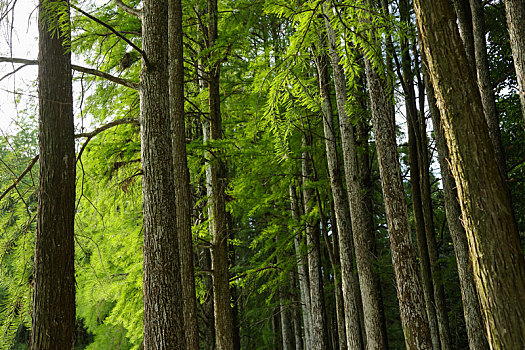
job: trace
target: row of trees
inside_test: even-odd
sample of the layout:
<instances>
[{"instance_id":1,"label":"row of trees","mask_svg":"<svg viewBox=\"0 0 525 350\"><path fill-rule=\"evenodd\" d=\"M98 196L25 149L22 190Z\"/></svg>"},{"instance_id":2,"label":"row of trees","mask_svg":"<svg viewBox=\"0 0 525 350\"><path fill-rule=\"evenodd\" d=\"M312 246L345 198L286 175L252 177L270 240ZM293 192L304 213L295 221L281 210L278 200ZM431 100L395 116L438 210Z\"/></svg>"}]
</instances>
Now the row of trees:
<instances>
[{"instance_id":1,"label":"row of trees","mask_svg":"<svg viewBox=\"0 0 525 350\"><path fill-rule=\"evenodd\" d=\"M39 65L39 153L35 154L35 135L30 124L0 144L4 167L1 180L2 230L1 339L6 348L27 343L32 349L108 348L219 349L261 348L292 349L452 349L520 349L525 341L525 264L520 236L524 224L523 189L524 109L523 39L519 34L525 11L522 1L497 2L432 0L308 2L293 4L276 0L261 2L144 0L141 7L117 1L87 10L63 0L42 0L39 6L40 59L0 58L5 62ZM89 114L100 126L93 131L74 134L72 81L82 86L81 115ZM96 68L71 65L71 52ZM33 181L33 167L39 161L39 181ZM75 150L75 138L84 140Z\"/></svg>"}]
</instances>

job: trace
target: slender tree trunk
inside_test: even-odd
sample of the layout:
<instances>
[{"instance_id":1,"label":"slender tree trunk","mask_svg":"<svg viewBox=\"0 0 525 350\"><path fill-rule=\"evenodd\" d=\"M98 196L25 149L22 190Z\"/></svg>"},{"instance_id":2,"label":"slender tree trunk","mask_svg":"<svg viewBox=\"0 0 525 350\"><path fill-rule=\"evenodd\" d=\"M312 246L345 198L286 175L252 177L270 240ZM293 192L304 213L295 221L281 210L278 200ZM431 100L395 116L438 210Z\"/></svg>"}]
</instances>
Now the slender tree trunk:
<instances>
[{"instance_id":1,"label":"slender tree trunk","mask_svg":"<svg viewBox=\"0 0 525 350\"><path fill-rule=\"evenodd\" d=\"M511 46L518 84L523 117L525 122L525 2L521 0L505 0L505 4L507 19L507 25L509 33Z\"/></svg>"},{"instance_id":2,"label":"slender tree trunk","mask_svg":"<svg viewBox=\"0 0 525 350\"><path fill-rule=\"evenodd\" d=\"M425 81L427 88L427 96L434 128L434 133L438 154L442 178L446 213L449 230L453 241L457 264L463 304L464 315L469 344L471 350L484 350L489 348L486 337L474 280L474 276L468 254L468 244L466 234L460 220L461 214L461 210L457 198L454 180L450 172L448 164L449 155L443 133L439 111L437 107L432 86L425 73Z\"/></svg>"},{"instance_id":3,"label":"slender tree trunk","mask_svg":"<svg viewBox=\"0 0 525 350\"><path fill-rule=\"evenodd\" d=\"M453 0L455 10L458 20L460 35L464 45L469 65L469 69L475 70L476 65L474 43L473 24L472 19L472 15L469 0Z\"/></svg>"},{"instance_id":4,"label":"slender tree trunk","mask_svg":"<svg viewBox=\"0 0 525 350\"><path fill-rule=\"evenodd\" d=\"M304 350L304 343L302 334L301 319L301 314L299 306L301 302L296 293L297 287L297 281L298 277L295 268L291 273L291 278L290 285L292 292L293 290L292 297L292 317L294 330L295 346L295 350Z\"/></svg>"},{"instance_id":5,"label":"slender tree trunk","mask_svg":"<svg viewBox=\"0 0 525 350\"><path fill-rule=\"evenodd\" d=\"M177 231L179 239L179 248L181 263L181 274L185 338L187 350L199 350L199 338L197 322L196 297L195 286L191 222L192 200L190 190L190 178L187 163L184 110L184 77L183 54L182 9L180 0L169 0L169 26L168 31L170 70L169 80L170 98L170 117L171 121L175 192L177 216Z\"/></svg>"},{"instance_id":6,"label":"slender tree trunk","mask_svg":"<svg viewBox=\"0 0 525 350\"><path fill-rule=\"evenodd\" d=\"M327 325L324 312L324 300L323 285L321 272L320 239L319 226L311 220L307 220L306 227L306 232L308 252L309 282L311 325L311 349L325 349L328 345L328 338ZM307 180L312 176L311 163L311 158L308 152L303 152L302 166L303 182L303 197L306 217L313 211L314 196L311 189L307 185Z\"/></svg>"},{"instance_id":7,"label":"slender tree trunk","mask_svg":"<svg viewBox=\"0 0 525 350\"><path fill-rule=\"evenodd\" d=\"M431 349L432 345L417 268L416 258L410 235L410 228L404 190L402 180L395 135L395 120L384 82L369 60L365 58L365 68L372 112L372 118L377 150L389 233L393 266L396 277L398 298L406 345L408 349Z\"/></svg>"},{"instance_id":8,"label":"slender tree trunk","mask_svg":"<svg viewBox=\"0 0 525 350\"><path fill-rule=\"evenodd\" d=\"M143 12L143 49L148 61L143 60L143 67L141 75L141 154L143 174L144 268L144 349L166 348L173 349L185 349L185 342L182 319L179 315L183 312L182 307L181 275L178 245L175 194L174 185L173 159L169 111L168 50L167 46L168 28L168 4L166 0L159 1L145 0ZM166 267L159 270L159 266Z\"/></svg>"},{"instance_id":9,"label":"slender tree trunk","mask_svg":"<svg viewBox=\"0 0 525 350\"><path fill-rule=\"evenodd\" d=\"M294 350L294 338L292 326L292 321L290 313L290 309L287 303L287 299L286 295L287 293L287 289L282 286L280 288L280 313L281 323L282 345L282 350Z\"/></svg>"},{"instance_id":10,"label":"slender tree trunk","mask_svg":"<svg viewBox=\"0 0 525 350\"><path fill-rule=\"evenodd\" d=\"M351 222L347 198L343 187L340 168L338 163L337 152L336 137L333 118L332 106L330 98L330 81L328 75L328 61L324 55L317 62L320 90L322 99L323 121L327 162L336 220L339 242L341 269L343 298L345 314L347 345L350 349L360 349L364 348L361 336L358 299L359 289L357 277L354 272L353 260L354 262Z\"/></svg>"},{"instance_id":11,"label":"slender tree trunk","mask_svg":"<svg viewBox=\"0 0 525 350\"><path fill-rule=\"evenodd\" d=\"M304 341L305 349L311 349L311 322L309 285L308 276L308 262L301 249L303 239L300 235L301 231L299 230L295 235L294 242L298 272L298 278L301 301L302 314L304 329ZM290 198L292 215L296 223L300 223L300 218L299 205L296 190L294 186L291 184L289 188L290 192Z\"/></svg>"},{"instance_id":12,"label":"slender tree trunk","mask_svg":"<svg viewBox=\"0 0 525 350\"><path fill-rule=\"evenodd\" d=\"M218 350L230 350L234 348L233 318L230 303L230 298L227 243L228 239L225 196L226 182L224 165L220 156L221 152L217 149L209 154L211 158L210 162L212 195L212 214L213 236L212 260L213 280L216 345ZM219 81L220 77L220 63L214 63L208 75L209 100L210 136L211 141L220 140L222 136L222 121L220 107ZM217 36L218 12L217 0L208 0L208 11L209 15L208 30L209 49L214 47Z\"/></svg>"},{"instance_id":13,"label":"slender tree trunk","mask_svg":"<svg viewBox=\"0 0 525 350\"><path fill-rule=\"evenodd\" d=\"M489 63L487 55L487 48L485 36L485 24L483 4L481 0L470 0L470 4L472 16L472 22L476 65L477 79L478 85L482 100L483 108L489 131L489 135L493 144L498 165L504 177L506 177L506 165L499 124L499 117L497 111L494 91L492 85L490 78ZM525 36L525 29L523 33Z\"/></svg>"},{"instance_id":14,"label":"slender tree trunk","mask_svg":"<svg viewBox=\"0 0 525 350\"><path fill-rule=\"evenodd\" d=\"M74 348L75 310L74 234L75 190L75 158L73 112L71 59L70 52L66 44L70 39L70 34L60 27L65 21L69 26L69 12L68 1L41 1L39 6L39 135L40 167L38 197L37 230L35 241L33 311L31 338L31 350L69 350ZM54 31L56 27L60 28L58 36Z\"/></svg>"},{"instance_id":15,"label":"slender tree trunk","mask_svg":"<svg viewBox=\"0 0 525 350\"><path fill-rule=\"evenodd\" d=\"M414 0L415 10L425 55L428 62L429 72L440 109L445 137L450 153L451 171L455 179L462 213L462 219L467 235L477 288L480 298L490 346L495 349L520 349L525 342L525 263L509 197L494 154L475 77L469 69L465 52L455 24L456 20L451 4L445 0Z\"/></svg>"}]
</instances>

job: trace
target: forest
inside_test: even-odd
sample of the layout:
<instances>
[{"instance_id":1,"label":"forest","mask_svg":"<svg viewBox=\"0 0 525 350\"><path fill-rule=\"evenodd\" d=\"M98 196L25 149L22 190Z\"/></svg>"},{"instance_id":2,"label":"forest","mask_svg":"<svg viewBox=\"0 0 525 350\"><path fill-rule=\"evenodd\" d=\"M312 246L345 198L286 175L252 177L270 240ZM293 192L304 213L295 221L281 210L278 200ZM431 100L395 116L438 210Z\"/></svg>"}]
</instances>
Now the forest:
<instances>
[{"instance_id":1,"label":"forest","mask_svg":"<svg viewBox=\"0 0 525 350\"><path fill-rule=\"evenodd\" d=\"M256 350L497 349L524 350L525 339L525 0L113 0L101 1L39 0L32 15L38 18L38 57L15 57L11 51L0 50L1 82L13 78L32 65L39 68L32 84L12 90L19 110L0 119L12 118L14 127L0 134L0 349L64 350L77 349ZM0 0L0 27L11 31L17 0Z\"/></svg>"}]
</instances>

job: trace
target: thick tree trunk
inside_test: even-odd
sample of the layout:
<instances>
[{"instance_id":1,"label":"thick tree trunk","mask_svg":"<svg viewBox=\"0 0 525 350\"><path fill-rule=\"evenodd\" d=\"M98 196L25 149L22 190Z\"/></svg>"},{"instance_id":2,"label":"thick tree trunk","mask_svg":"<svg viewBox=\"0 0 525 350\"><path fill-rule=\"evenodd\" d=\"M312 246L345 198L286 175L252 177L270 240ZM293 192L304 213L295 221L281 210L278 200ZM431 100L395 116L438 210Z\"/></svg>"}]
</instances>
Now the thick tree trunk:
<instances>
[{"instance_id":1,"label":"thick tree trunk","mask_svg":"<svg viewBox=\"0 0 525 350\"><path fill-rule=\"evenodd\" d=\"M397 291L401 317L405 338L405 342L408 349L431 349L432 345L417 268L416 258L410 235L410 228L396 144L394 116L385 90L384 83L372 66L369 60L365 58L365 66L372 111L372 118L377 148L380 172L388 226L394 271L396 276Z\"/></svg>"},{"instance_id":2,"label":"thick tree trunk","mask_svg":"<svg viewBox=\"0 0 525 350\"><path fill-rule=\"evenodd\" d=\"M324 19L327 32L334 79L336 99L341 134L343 155L348 198L351 212L351 220L356 258L364 315L364 323L366 338L366 347L372 349L387 349L384 317L381 306L378 275L374 272L374 266L376 262L375 251L375 238L372 224L368 222L371 218L371 214L366 207L365 192L360 178L356 142L354 136L354 129L346 113L345 108L347 96L345 76L342 68L339 63L339 58L335 33L328 20Z\"/></svg>"},{"instance_id":3,"label":"thick tree trunk","mask_svg":"<svg viewBox=\"0 0 525 350\"><path fill-rule=\"evenodd\" d=\"M143 62L141 77L141 154L143 174L144 268L144 349L166 348L173 349L185 349L185 342L182 318L182 302L181 279L178 240L176 229L176 205L175 200L172 145L169 112L168 50L167 46L168 26L168 4L166 0L158 1L146 0L144 4L142 29L143 37L143 49L148 60Z\"/></svg>"},{"instance_id":4,"label":"thick tree trunk","mask_svg":"<svg viewBox=\"0 0 525 350\"><path fill-rule=\"evenodd\" d=\"M489 348L486 337L479 303L474 280L474 276L468 254L468 244L466 234L460 220L461 212L457 198L457 194L453 177L449 169L448 162L449 156L441 125L441 119L436 103L432 86L425 73L425 84L427 87L427 96L432 119L442 178L447 222L454 246L457 264L463 304L464 315L469 344L471 350L485 350Z\"/></svg>"},{"instance_id":5,"label":"thick tree trunk","mask_svg":"<svg viewBox=\"0 0 525 350\"><path fill-rule=\"evenodd\" d=\"M483 108L489 131L489 135L493 144L498 165L504 177L506 177L506 165L499 124L499 117L497 111L494 91L492 85L490 78L489 64L487 54L487 48L485 36L485 24L483 4L481 0L470 0L470 4L472 16L472 22L476 65L477 79L478 85L482 100ZM525 29L523 33L525 36Z\"/></svg>"},{"instance_id":6,"label":"thick tree trunk","mask_svg":"<svg viewBox=\"0 0 525 350\"><path fill-rule=\"evenodd\" d=\"M330 94L330 82L328 74L328 60L324 56L317 60L317 66L319 78L320 93L323 100L322 104L324 136L330 184L333 200L339 243L341 270L341 276L346 329L347 345L350 349L360 349L364 348L361 336L361 325L360 323L358 298L359 290L358 279L354 272L354 264L351 221L347 197L343 187L340 168L338 164L336 138Z\"/></svg>"},{"instance_id":7,"label":"thick tree trunk","mask_svg":"<svg viewBox=\"0 0 525 350\"><path fill-rule=\"evenodd\" d=\"M509 33L511 46L518 84L523 117L525 122L525 2L522 0L505 0L505 4L507 19L507 25Z\"/></svg>"},{"instance_id":8,"label":"thick tree trunk","mask_svg":"<svg viewBox=\"0 0 525 350\"><path fill-rule=\"evenodd\" d=\"M302 314L304 329L304 341L305 349L311 349L311 322L309 285L308 274L308 262L307 258L303 253L301 248L303 239L301 234L302 230L298 230L295 235L294 239L294 243L298 273L298 278L300 294ZM295 223L300 224L300 218L299 205L296 190L294 186L291 184L289 188L290 192L290 198L292 215Z\"/></svg>"},{"instance_id":9,"label":"thick tree trunk","mask_svg":"<svg viewBox=\"0 0 525 350\"><path fill-rule=\"evenodd\" d=\"M75 190L75 157L73 111L71 58L68 48L64 45L70 38L70 33L59 31L60 35L56 35L54 26L60 26L59 16L69 24L69 14L68 1L40 1L39 10L39 134L40 168L38 198L37 229L35 242L33 313L31 339L31 350L69 350L74 348L75 310L74 234Z\"/></svg>"},{"instance_id":10,"label":"thick tree trunk","mask_svg":"<svg viewBox=\"0 0 525 350\"><path fill-rule=\"evenodd\" d=\"M306 232L308 252L309 284L310 304L311 326L311 349L326 349L328 346L328 337L327 324L324 311L324 297L322 276L321 271L320 234L318 224L310 219L306 223ZM311 162L312 160L308 152L303 152L302 163L303 187L303 195L305 215L309 216L313 209L315 199L313 193L312 189L308 188L307 180L312 177Z\"/></svg>"},{"instance_id":11,"label":"thick tree trunk","mask_svg":"<svg viewBox=\"0 0 525 350\"><path fill-rule=\"evenodd\" d=\"M197 318L195 284L191 222L192 200L190 190L190 179L187 161L185 134L184 103L184 77L183 54L182 9L180 0L169 0L169 21L168 36L170 68L169 82L170 96L170 115L171 123L176 204L177 216L177 231L179 239L179 248L181 264L181 275L185 337L187 350L199 350L199 339Z\"/></svg>"},{"instance_id":12,"label":"thick tree trunk","mask_svg":"<svg viewBox=\"0 0 525 350\"><path fill-rule=\"evenodd\" d=\"M475 77L467 67L467 59L455 24L456 20L451 4L445 0L415 0L414 4L422 42L443 123L445 137L450 153L451 171L455 179L462 213L462 219L467 235L477 288L480 298L490 346L496 349L520 349L525 342L525 263L508 193L498 167L489 134Z\"/></svg>"}]
</instances>

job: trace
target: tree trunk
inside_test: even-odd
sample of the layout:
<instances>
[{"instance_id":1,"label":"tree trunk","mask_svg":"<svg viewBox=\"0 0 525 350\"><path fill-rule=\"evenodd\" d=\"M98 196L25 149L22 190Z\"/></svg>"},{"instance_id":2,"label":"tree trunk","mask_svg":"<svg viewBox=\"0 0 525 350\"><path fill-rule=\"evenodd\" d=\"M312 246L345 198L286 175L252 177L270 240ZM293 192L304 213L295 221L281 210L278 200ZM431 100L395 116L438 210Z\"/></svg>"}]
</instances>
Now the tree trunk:
<instances>
[{"instance_id":1,"label":"tree trunk","mask_svg":"<svg viewBox=\"0 0 525 350\"><path fill-rule=\"evenodd\" d=\"M177 349L185 349L185 343L182 318L182 300L180 262L179 258L175 199L172 144L169 111L168 51L167 47L168 25L168 2L147 0L144 4L142 29L143 37L143 49L148 61L143 60L143 66L141 74L141 153L143 176L144 278L144 349L164 348Z\"/></svg>"},{"instance_id":2,"label":"tree trunk","mask_svg":"<svg viewBox=\"0 0 525 350\"><path fill-rule=\"evenodd\" d=\"M288 288L284 288L284 286L280 286L280 313L281 323L282 345L282 350L294 350L294 337L292 327L292 321L290 313L290 309L286 302L287 300L286 296Z\"/></svg>"},{"instance_id":3,"label":"tree trunk","mask_svg":"<svg viewBox=\"0 0 525 350\"><path fill-rule=\"evenodd\" d=\"M186 150L184 108L184 77L183 54L182 9L180 0L169 0L169 20L168 36L170 68L169 82L170 96L170 114L172 133L172 139L174 174L174 181L177 216L177 231L179 239L179 248L181 264L181 275L185 337L187 350L199 350L199 338L197 320L195 285L191 222L192 200L190 190L190 180Z\"/></svg>"},{"instance_id":4,"label":"tree trunk","mask_svg":"<svg viewBox=\"0 0 525 350\"><path fill-rule=\"evenodd\" d=\"M304 341L305 349L311 349L311 323L309 286L308 275L308 261L301 249L303 239L301 234L302 230L298 230L295 235L294 242L298 272L298 278L301 301L302 314L304 329ZM300 219L299 205L296 190L294 186L291 184L289 188L290 192L290 198L292 215L295 223L300 224Z\"/></svg>"},{"instance_id":5,"label":"tree trunk","mask_svg":"<svg viewBox=\"0 0 525 350\"><path fill-rule=\"evenodd\" d=\"M460 220L461 210L457 201L457 194L453 177L449 169L448 162L449 156L441 125L441 119L436 103L432 86L425 72L425 84L427 87L427 96L432 119L442 178L447 222L454 246L457 264L463 304L464 315L467 333L471 350L485 350L489 348L486 337L474 280L474 276L468 254L468 244L466 234Z\"/></svg>"},{"instance_id":6,"label":"tree trunk","mask_svg":"<svg viewBox=\"0 0 525 350\"><path fill-rule=\"evenodd\" d=\"M462 213L462 219L467 235L477 288L480 298L490 346L496 349L520 349L525 342L525 263L508 193L498 167L489 134L475 77L468 68L467 58L455 24L456 20L451 4L445 0L416 0L414 4L424 52L428 62L430 76L440 109L446 141L450 152L451 171L455 179Z\"/></svg>"},{"instance_id":7,"label":"tree trunk","mask_svg":"<svg viewBox=\"0 0 525 350\"><path fill-rule=\"evenodd\" d=\"M299 307L301 302L296 293L297 287L297 281L298 277L295 270L291 271L291 276L290 287L293 292L291 298L292 296L292 317L294 330L295 346L295 350L304 350L304 343L302 334L301 323L301 313Z\"/></svg>"},{"instance_id":8,"label":"tree trunk","mask_svg":"<svg viewBox=\"0 0 525 350\"><path fill-rule=\"evenodd\" d=\"M525 2L522 0L505 0L505 4L507 19L507 24L514 63L518 84L523 117L525 122Z\"/></svg>"},{"instance_id":9,"label":"tree trunk","mask_svg":"<svg viewBox=\"0 0 525 350\"><path fill-rule=\"evenodd\" d=\"M323 285L321 271L320 242L319 226L309 218L306 223L306 232L308 252L309 282L311 325L311 349L326 349L328 345L328 339L327 324L324 312L324 298ZM305 214L308 217L313 210L314 196L307 183L312 174L311 165L311 158L308 152L303 152L302 163L303 185L303 195Z\"/></svg>"},{"instance_id":10,"label":"tree trunk","mask_svg":"<svg viewBox=\"0 0 525 350\"><path fill-rule=\"evenodd\" d=\"M63 31L62 24L66 21L69 25L69 12L68 1L57 0L52 2L40 1L39 11L39 134L40 168L38 198L37 229L35 242L33 313L31 339L31 349L38 350L58 349L67 350L74 348L75 313L74 231L75 193L75 158L71 62L70 52L66 44L70 39L70 33ZM60 28L58 36L53 30Z\"/></svg>"},{"instance_id":11,"label":"tree trunk","mask_svg":"<svg viewBox=\"0 0 525 350\"><path fill-rule=\"evenodd\" d=\"M493 144L498 165L504 177L506 178L506 165L499 124L499 119L497 111L494 91L490 77L489 64L487 54L487 48L485 36L485 24L483 4L481 0L470 0L470 4L472 16L472 22L477 76L477 80L483 106L485 117L488 125L489 135Z\"/></svg>"},{"instance_id":12,"label":"tree trunk","mask_svg":"<svg viewBox=\"0 0 525 350\"><path fill-rule=\"evenodd\" d=\"M412 244L406 202L396 144L394 116L385 90L384 83L372 66L369 60L365 58L365 68L371 104L373 126L376 137L376 145L388 226L394 271L396 276L397 290L401 317L405 338L405 342L408 349L432 349L431 340L417 268L416 256Z\"/></svg>"},{"instance_id":13,"label":"tree trunk","mask_svg":"<svg viewBox=\"0 0 525 350\"><path fill-rule=\"evenodd\" d=\"M351 349L360 349L364 348L361 336L358 299L359 287L357 277L354 272L354 264L352 234L350 214L346 194L343 187L340 169L337 157L337 152L336 137L334 126L332 107L330 96L330 81L328 75L328 61L324 55L316 61L319 78L320 93L323 100L322 104L324 136L330 184L333 200L339 243L341 270L341 275L346 328L347 346Z\"/></svg>"},{"instance_id":14,"label":"tree trunk","mask_svg":"<svg viewBox=\"0 0 525 350\"><path fill-rule=\"evenodd\" d=\"M469 0L453 0L453 2L458 21L461 38L466 52L467 58L469 65L469 69L475 70L476 65L474 43L473 24L472 19L472 15Z\"/></svg>"}]
</instances>

